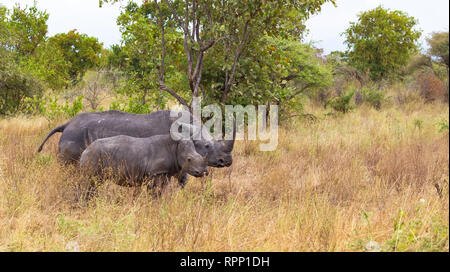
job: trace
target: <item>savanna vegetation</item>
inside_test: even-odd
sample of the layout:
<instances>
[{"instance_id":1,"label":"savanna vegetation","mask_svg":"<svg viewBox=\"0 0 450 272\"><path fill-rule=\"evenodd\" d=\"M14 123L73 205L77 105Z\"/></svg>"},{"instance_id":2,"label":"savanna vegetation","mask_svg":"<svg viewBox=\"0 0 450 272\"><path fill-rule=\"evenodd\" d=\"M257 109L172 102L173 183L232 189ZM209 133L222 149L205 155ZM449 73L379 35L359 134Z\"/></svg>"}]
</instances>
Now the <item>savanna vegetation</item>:
<instances>
[{"instance_id":1,"label":"savanna vegetation","mask_svg":"<svg viewBox=\"0 0 450 272\"><path fill-rule=\"evenodd\" d=\"M119 44L106 48L95 38L74 30L49 37L47 30L48 14L37 6L8 8L0 6L0 251L449 251L449 133L448 32L421 33L416 19L401 11L393 11L381 7L361 13L345 32L347 51L325 54L313 44L304 42L305 22L311 15L319 13L322 5L333 0L285 1L198 1L164 1L129 2L116 20L123 37ZM51 138L41 154L36 149L50 130L81 112L115 109L135 113L148 113L177 104L190 105L193 97L200 97L203 104L278 105L280 110L279 144L274 152L260 152L257 141L237 141L233 153L233 164L230 168L213 169L208 177L190 178L187 186L181 190L174 183L163 196L155 199L143 189L120 187L110 179L101 184L96 195L87 200L87 181L75 166L61 166L57 158L58 137ZM418 44L421 35L426 35L427 51ZM112 1L100 1L101 5L116 4Z\"/></svg>"}]
</instances>

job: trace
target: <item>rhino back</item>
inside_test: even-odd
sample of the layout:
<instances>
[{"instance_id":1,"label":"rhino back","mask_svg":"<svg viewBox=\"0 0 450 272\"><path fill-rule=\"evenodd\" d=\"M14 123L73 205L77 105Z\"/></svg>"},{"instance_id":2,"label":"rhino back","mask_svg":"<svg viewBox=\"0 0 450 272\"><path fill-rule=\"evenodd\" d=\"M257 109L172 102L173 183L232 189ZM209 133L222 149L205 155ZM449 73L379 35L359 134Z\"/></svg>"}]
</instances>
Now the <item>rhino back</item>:
<instances>
[{"instance_id":1,"label":"rhino back","mask_svg":"<svg viewBox=\"0 0 450 272\"><path fill-rule=\"evenodd\" d=\"M156 136L148 138L137 138L123 135L99 139L95 141L84 151L80 161L80 166L89 165L95 165L94 169L98 172L110 168L116 171L122 179L139 180L145 177L161 174L172 174L176 171L173 150L173 146L170 140L166 135Z\"/></svg>"},{"instance_id":2,"label":"rhino back","mask_svg":"<svg viewBox=\"0 0 450 272\"><path fill-rule=\"evenodd\" d=\"M74 161L78 160L81 154L88 145L99 139L120 135L126 135L141 138L155 135L168 133L171 124L170 117L170 111L166 110L162 110L149 114L134 114L117 111L111 111L91 113L82 113L73 118L63 132L59 142L59 153L62 154L65 161Z\"/></svg>"},{"instance_id":3,"label":"rhino back","mask_svg":"<svg viewBox=\"0 0 450 272\"><path fill-rule=\"evenodd\" d=\"M81 114L72 120L65 130L61 138L69 140L79 141L80 139L92 141L98 139L120 135L125 135L142 138L162 134L167 134L170 128L171 123L169 119L170 112L165 110L147 114L134 114L117 111L109 111L105 112ZM89 139L84 139L87 130Z\"/></svg>"}]
</instances>

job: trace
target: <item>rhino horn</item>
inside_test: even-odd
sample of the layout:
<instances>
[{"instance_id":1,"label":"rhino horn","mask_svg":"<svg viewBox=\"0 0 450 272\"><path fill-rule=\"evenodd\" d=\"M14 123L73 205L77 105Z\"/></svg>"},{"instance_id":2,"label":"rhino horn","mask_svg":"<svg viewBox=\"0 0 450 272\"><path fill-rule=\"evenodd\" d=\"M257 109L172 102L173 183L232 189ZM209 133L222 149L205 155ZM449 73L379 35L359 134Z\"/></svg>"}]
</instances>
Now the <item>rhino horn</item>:
<instances>
[{"instance_id":1,"label":"rhino horn","mask_svg":"<svg viewBox=\"0 0 450 272\"><path fill-rule=\"evenodd\" d=\"M233 135L232 140L224 140L223 143L223 151L226 152L231 152L233 149L236 136L236 121L234 117L233 118Z\"/></svg>"}]
</instances>

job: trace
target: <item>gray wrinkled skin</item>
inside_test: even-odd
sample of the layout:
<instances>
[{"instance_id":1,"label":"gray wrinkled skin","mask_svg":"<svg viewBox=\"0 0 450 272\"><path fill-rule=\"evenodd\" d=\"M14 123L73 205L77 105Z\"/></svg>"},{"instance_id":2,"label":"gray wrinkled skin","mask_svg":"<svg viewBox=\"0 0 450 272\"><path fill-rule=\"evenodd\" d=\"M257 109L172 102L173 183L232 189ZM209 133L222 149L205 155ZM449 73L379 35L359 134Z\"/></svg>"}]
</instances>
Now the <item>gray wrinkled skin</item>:
<instances>
[{"instance_id":1,"label":"gray wrinkled skin","mask_svg":"<svg viewBox=\"0 0 450 272\"><path fill-rule=\"evenodd\" d=\"M208 172L205 158L196 152L193 142L190 140L184 140L174 141L170 135L159 135L146 138L138 138L121 135L96 140L85 149L80 158L80 168L87 173L102 176L108 169L115 176L118 184L124 186L132 186L141 185L144 180L153 180L163 177L167 180L174 176L180 179L184 175L188 174L197 177L201 177Z\"/></svg>"},{"instance_id":2,"label":"gray wrinkled skin","mask_svg":"<svg viewBox=\"0 0 450 272\"><path fill-rule=\"evenodd\" d=\"M170 110L162 110L147 114L134 114L114 110L102 112L84 113L78 115L68 122L52 130L39 148L38 153L42 150L44 144L55 132L62 132L58 148L59 156L64 163L76 163L87 146L98 139L121 135L125 135L139 138L152 137L150 136L169 134L171 125L179 118L170 117ZM217 167L229 167L232 163L232 157L231 153L234 145L234 140L226 141L217 141L212 138L205 129L202 128L202 136L201 140L193 140L196 149L199 154L206 157L208 166ZM187 181L186 175L183 182Z\"/></svg>"}]
</instances>

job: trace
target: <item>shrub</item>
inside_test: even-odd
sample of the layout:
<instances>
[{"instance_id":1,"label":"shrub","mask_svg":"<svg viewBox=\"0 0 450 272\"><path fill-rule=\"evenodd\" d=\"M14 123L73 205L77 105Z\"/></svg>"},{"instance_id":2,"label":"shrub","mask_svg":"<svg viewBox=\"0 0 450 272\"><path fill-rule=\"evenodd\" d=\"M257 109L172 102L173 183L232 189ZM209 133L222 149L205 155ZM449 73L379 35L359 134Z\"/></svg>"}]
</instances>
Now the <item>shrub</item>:
<instances>
[{"instance_id":1,"label":"shrub","mask_svg":"<svg viewBox=\"0 0 450 272\"><path fill-rule=\"evenodd\" d=\"M448 239L448 226L445 221L438 217L431 217L431 223L426 224L427 222L419 217L423 210L423 206L416 207L415 216L416 219L409 219L406 212L400 209L397 216L393 220L393 233L392 238L387 241L384 246L384 251L431 251L429 252L437 251L441 251L445 250ZM431 231L430 235L419 235L425 231L423 230L427 227L431 227Z\"/></svg>"},{"instance_id":2,"label":"shrub","mask_svg":"<svg viewBox=\"0 0 450 272\"><path fill-rule=\"evenodd\" d=\"M427 43L428 43L430 47L428 51L428 53L432 56L436 57L439 61L440 62L448 67L449 67L449 33L448 31L446 32L433 32L431 36L427 39Z\"/></svg>"},{"instance_id":3,"label":"shrub","mask_svg":"<svg viewBox=\"0 0 450 272\"><path fill-rule=\"evenodd\" d=\"M417 80L417 84L421 95L428 103L435 100L445 100L448 91L444 82L431 72L424 72L418 76Z\"/></svg>"},{"instance_id":4,"label":"shrub","mask_svg":"<svg viewBox=\"0 0 450 272\"><path fill-rule=\"evenodd\" d=\"M100 71L95 73L96 74L92 78L83 80L83 84L84 86L83 91L85 98L89 104L91 110L96 111L99 106L101 102L102 98L102 93L106 87L106 85L105 80L101 77L101 73Z\"/></svg>"},{"instance_id":5,"label":"shrub","mask_svg":"<svg viewBox=\"0 0 450 272\"><path fill-rule=\"evenodd\" d=\"M329 100L328 99L327 105L330 105L334 110L339 112L346 113L354 108L354 107L350 105L351 100L355 92L356 91L350 91L352 92L345 93L338 97L333 98Z\"/></svg>"},{"instance_id":6,"label":"shrub","mask_svg":"<svg viewBox=\"0 0 450 272\"><path fill-rule=\"evenodd\" d=\"M439 132L443 133L446 132L448 133L449 131L449 121L445 119L443 119L438 122Z\"/></svg>"},{"instance_id":7,"label":"shrub","mask_svg":"<svg viewBox=\"0 0 450 272\"><path fill-rule=\"evenodd\" d=\"M34 96L32 95L40 96L44 89L42 83L36 77L20 68L9 54L5 52L0 52L0 115L8 114L12 114L18 111L22 104L25 98Z\"/></svg>"},{"instance_id":8,"label":"shrub","mask_svg":"<svg viewBox=\"0 0 450 272\"><path fill-rule=\"evenodd\" d=\"M381 91L377 90L376 88L370 87L366 87L361 90L363 101L367 103L373 107L378 110L380 110L382 105L386 100L385 94Z\"/></svg>"},{"instance_id":9,"label":"shrub","mask_svg":"<svg viewBox=\"0 0 450 272\"><path fill-rule=\"evenodd\" d=\"M72 105L68 105L70 104L66 101L65 105L62 108L63 112L70 117L74 117L84 109L83 100L83 96L78 96L73 102L72 100Z\"/></svg>"},{"instance_id":10,"label":"shrub","mask_svg":"<svg viewBox=\"0 0 450 272\"><path fill-rule=\"evenodd\" d=\"M140 100L132 97L129 97L125 102L119 101L121 100L116 100L112 102L109 108L109 110L118 110L126 112L140 114L150 113L154 110L153 109L148 103L144 104L141 103Z\"/></svg>"},{"instance_id":11,"label":"shrub","mask_svg":"<svg viewBox=\"0 0 450 272\"><path fill-rule=\"evenodd\" d=\"M47 102L42 98L35 95L33 97L29 97L25 98L22 107L21 105L20 111L26 114L35 115L45 115L47 107Z\"/></svg>"},{"instance_id":12,"label":"shrub","mask_svg":"<svg viewBox=\"0 0 450 272\"><path fill-rule=\"evenodd\" d=\"M34 115L42 115L51 120L59 118L63 118L68 117L72 118L82 111L84 108L83 100L83 96L79 96L70 103L66 101L66 102L63 106L59 103L57 98L48 98L48 100L34 96L31 98L26 98L20 110L24 113Z\"/></svg>"}]
</instances>

